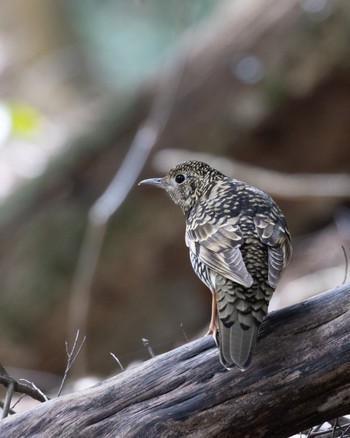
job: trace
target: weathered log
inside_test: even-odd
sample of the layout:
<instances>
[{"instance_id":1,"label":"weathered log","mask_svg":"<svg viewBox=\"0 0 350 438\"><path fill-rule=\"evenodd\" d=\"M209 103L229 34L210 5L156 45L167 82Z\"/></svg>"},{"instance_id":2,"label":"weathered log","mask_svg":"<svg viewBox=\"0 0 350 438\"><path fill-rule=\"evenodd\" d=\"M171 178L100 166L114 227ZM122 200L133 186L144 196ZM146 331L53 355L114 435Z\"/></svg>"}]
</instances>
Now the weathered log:
<instances>
[{"instance_id":1,"label":"weathered log","mask_svg":"<svg viewBox=\"0 0 350 438\"><path fill-rule=\"evenodd\" d=\"M350 336L348 325L350 314L350 282L318 297L270 314L262 326L259 343L251 367L245 371L236 370L226 371L219 362L217 350L211 337L202 338L159 356L87 390L51 400L28 412L3 420L0 424L0 437L129 437L233 437L285 437L316 424L346 413L350 411Z\"/></svg>"}]
</instances>

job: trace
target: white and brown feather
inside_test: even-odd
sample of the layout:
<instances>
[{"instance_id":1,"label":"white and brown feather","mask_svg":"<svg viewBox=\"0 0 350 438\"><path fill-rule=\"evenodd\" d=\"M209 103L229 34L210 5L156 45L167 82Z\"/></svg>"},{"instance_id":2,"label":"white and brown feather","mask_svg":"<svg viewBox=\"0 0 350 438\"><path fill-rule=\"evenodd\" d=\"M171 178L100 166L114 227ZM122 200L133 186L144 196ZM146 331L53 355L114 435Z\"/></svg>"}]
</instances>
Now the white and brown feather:
<instances>
[{"instance_id":1,"label":"white and brown feather","mask_svg":"<svg viewBox=\"0 0 350 438\"><path fill-rule=\"evenodd\" d=\"M243 182L229 178L204 163L191 161L176 166L162 180L162 184L176 204L182 208L186 218L186 229L185 240L190 252L190 259L194 270L198 276L216 296L219 332L220 359L224 365L229 368L235 364L243 369L248 366L254 349L259 326L267 312L268 304L284 269L289 262L292 253L291 240L283 214L269 195ZM184 175L184 181L178 185L176 178L179 174Z\"/></svg>"}]
</instances>

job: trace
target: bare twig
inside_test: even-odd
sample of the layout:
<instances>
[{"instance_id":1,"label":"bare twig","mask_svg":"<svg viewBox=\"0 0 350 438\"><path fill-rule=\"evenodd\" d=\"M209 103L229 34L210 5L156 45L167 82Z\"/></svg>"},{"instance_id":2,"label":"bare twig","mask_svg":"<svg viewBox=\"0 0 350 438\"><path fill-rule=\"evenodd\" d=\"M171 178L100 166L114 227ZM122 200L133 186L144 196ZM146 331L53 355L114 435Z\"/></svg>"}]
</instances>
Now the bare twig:
<instances>
[{"instance_id":1,"label":"bare twig","mask_svg":"<svg viewBox=\"0 0 350 438\"><path fill-rule=\"evenodd\" d=\"M13 379L10 380L8 384L7 389L2 415L2 419L7 417L9 413L11 403L14 391L14 389L15 383Z\"/></svg>"},{"instance_id":2,"label":"bare twig","mask_svg":"<svg viewBox=\"0 0 350 438\"><path fill-rule=\"evenodd\" d=\"M326 423L322 423L310 429L308 432L307 438L313 438L325 436L325 437L334 438L336 437L349 438L350 424L348 418L344 417L339 417L333 420L330 420ZM327 426L329 423L329 427L325 427L321 430L321 426Z\"/></svg>"},{"instance_id":3,"label":"bare twig","mask_svg":"<svg viewBox=\"0 0 350 438\"><path fill-rule=\"evenodd\" d=\"M8 414L13 415L16 413L13 408L25 395L21 395L21 397L19 399L11 409L10 407ZM2 401L0 401L0 408L3 409L4 409L4 407L5 403Z\"/></svg>"},{"instance_id":4,"label":"bare twig","mask_svg":"<svg viewBox=\"0 0 350 438\"><path fill-rule=\"evenodd\" d=\"M113 358L118 364L123 372L125 369L122 364L118 358L114 353L110 352L110 354Z\"/></svg>"},{"instance_id":5,"label":"bare twig","mask_svg":"<svg viewBox=\"0 0 350 438\"><path fill-rule=\"evenodd\" d=\"M9 375L6 370L4 366L0 363L0 376L9 377Z\"/></svg>"},{"instance_id":6,"label":"bare twig","mask_svg":"<svg viewBox=\"0 0 350 438\"><path fill-rule=\"evenodd\" d=\"M317 431L313 432L312 433L310 436L312 438L321 437L325 435L328 437L330 436L331 430L332 429L320 430L318 429ZM320 428L322 426L321 424Z\"/></svg>"},{"instance_id":7,"label":"bare twig","mask_svg":"<svg viewBox=\"0 0 350 438\"><path fill-rule=\"evenodd\" d=\"M322 424L316 426L311 428L308 433L307 438L311 438L315 437L322 426Z\"/></svg>"},{"instance_id":8,"label":"bare twig","mask_svg":"<svg viewBox=\"0 0 350 438\"><path fill-rule=\"evenodd\" d=\"M341 437L342 437L346 438L344 437L349 436L350 428L349 422L347 425L345 425L346 428L342 434Z\"/></svg>"},{"instance_id":9,"label":"bare twig","mask_svg":"<svg viewBox=\"0 0 350 438\"><path fill-rule=\"evenodd\" d=\"M1 376L0 377L0 384L4 385L6 388L12 382L10 381L14 381L15 385L14 386L14 391L16 392L23 393L30 396L30 397L41 402L47 401L48 399L41 391L37 391L34 387L25 383L23 383L19 382L12 378Z\"/></svg>"},{"instance_id":10,"label":"bare twig","mask_svg":"<svg viewBox=\"0 0 350 438\"><path fill-rule=\"evenodd\" d=\"M31 387L37 394L41 394L42 398L46 399L47 402L48 398L45 395L33 382L29 381L26 379L19 379L19 381L17 381L26 385L28 385L28 387Z\"/></svg>"},{"instance_id":11,"label":"bare twig","mask_svg":"<svg viewBox=\"0 0 350 438\"><path fill-rule=\"evenodd\" d=\"M67 336L70 340L73 334L80 330L85 334L87 330L87 318L90 301L90 295L89 291L91 290L94 275L97 265L106 229L106 224L102 224L88 225L79 256L73 280L72 289L69 306L68 318ZM81 371L84 372L85 362L84 350L80 362Z\"/></svg>"},{"instance_id":12,"label":"bare twig","mask_svg":"<svg viewBox=\"0 0 350 438\"><path fill-rule=\"evenodd\" d=\"M142 342L144 347L148 350L148 352L151 358L155 357L155 354L153 350L149 340L145 338L142 338Z\"/></svg>"},{"instance_id":13,"label":"bare twig","mask_svg":"<svg viewBox=\"0 0 350 438\"><path fill-rule=\"evenodd\" d=\"M333 425L331 438L335 438L336 428L337 430L338 425L338 421L339 420L335 419Z\"/></svg>"},{"instance_id":14,"label":"bare twig","mask_svg":"<svg viewBox=\"0 0 350 438\"><path fill-rule=\"evenodd\" d=\"M345 260L345 272L344 279L342 284L345 284L347 279L348 271L348 259L346 251L343 245L341 246L342 248Z\"/></svg>"},{"instance_id":15,"label":"bare twig","mask_svg":"<svg viewBox=\"0 0 350 438\"><path fill-rule=\"evenodd\" d=\"M67 363L63 378L59 389L57 395L57 397L59 397L61 393L66 379L69 371L77 358L85 342L86 338L86 336L84 336L79 346L77 346L80 333L77 329L76 335L71 351L69 351L68 343L69 342L65 341L65 345L67 357Z\"/></svg>"},{"instance_id":16,"label":"bare twig","mask_svg":"<svg viewBox=\"0 0 350 438\"><path fill-rule=\"evenodd\" d=\"M17 381L10 376L6 376L8 383L4 386L7 386L7 390L5 399L4 403L1 403L3 409L2 418L6 418L10 414L15 414L14 407L22 400L25 395L30 395L31 397L43 402L48 400L45 394L33 383L25 379L20 379ZM12 408L10 407L13 396L15 391L20 392L25 391L14 404ZM35 397L32 395L35 394ZM29 391L29 387L31 390Z\"/></svg>"},{"instance_id":17,"label":"bare twig","mask_svg":"<svg viewBox=\"0 0 350 438\"><path fill-rule=\"evenodd\" d=\"M11 414L14 414L15 412L14 410L15 408L21 401L26 395L27 394L21 394L17 401L14 403L10 411Z\"/></svg>"},{"instance_id":18,"label":"bare twig","mask_svg":"<svg viewBox=\"0 0 350 438\"><path fill-rule=\"evenodd\" d=\"M0 383L7 388L6 398L4 405L4 412L7 412L6 416L10 412L9 408L12 397L14 392L22 393L23 394L28 395L32 398L41 402L47 401L48 399L43 392L36 387L33 383L23 379L17 380L10 376L7 372L3 365L0 362Z\"/></svg>"},{"instance_id":19,"label":"bare twig","mask_svg":"<svg viewBox=\"0 0 350 438\"><path fill-rule=\"evenodd\" d=\"M184 328L183 323L181 323L181 326L180 324L182 332L187 343L188 341L189 343L189 340L187 336Z\"/></svg>"}]
</instances>

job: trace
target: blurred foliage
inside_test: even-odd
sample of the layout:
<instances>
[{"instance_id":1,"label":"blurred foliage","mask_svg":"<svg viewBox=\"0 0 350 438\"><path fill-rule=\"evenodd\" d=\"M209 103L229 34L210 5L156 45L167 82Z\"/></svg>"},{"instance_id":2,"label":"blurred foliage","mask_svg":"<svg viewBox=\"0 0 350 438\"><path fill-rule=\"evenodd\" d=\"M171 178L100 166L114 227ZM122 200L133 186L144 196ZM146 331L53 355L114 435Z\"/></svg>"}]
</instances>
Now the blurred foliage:
<instances>
[{"instance_id":1,"label":"blurred foliage","mask_svg":"<svg viewBox=\"0 0 350 438\"><path fill-rule=\"evenodd\" d=\"M3 117L7 118L10 123L9 129L9 133L14 136L24 137L28 137L38 132L40 126L41 114L37 109L30 105L24 102L18 101L0 101L2 112ZM3 125L3 120L4 119L0 118L0 124Z\"/></svg>"},{"instance_id":2,"label":"blurred foliage","mask_svg":"<svg viewBox=\"0 0 350 438\"><path fill-rule=\"evenodd\" d=\"M168 50L183 31L202 22L223 0L172 0L168 1L160 0L133 0L129 1L119 0L74 0L64 0L64 6L67 17L70 21L73 30L84 45L85 53L89 60L92 71L98 74L97 80L101 81L107 86L113 89L119 89L123 87L132 85L157 71L167 57Z\"/></svg>"},{"instance_id":3,"label":"blurred foliage","mask_svg":"<svg viewBox=\"0 0 350 438\"><path fill-rule=\"evenodd\" d=\"M39 329L35 322L41 319L41 315L48 315L62 299L68 295L67 279L71 278L75 268L75 264L84 229L84 219L86 215L86 209L82 204L76 205L60 201L56 205L49 205L39 213L38 221L28 221L25 228L21 229L17 237L19 245L12 250L7 251L7 259L3 260L1 265L3 291L1 296L0 317L0 327L2 333L6 333L9 338L25 340L34 337ZM4 247L10 246L11 242L3 242ZM28 331L28 327L37 328ZM56 214L59 208L60 214ZM62 228L66 230L63 234Z\"/></svg>"}]
</instances>

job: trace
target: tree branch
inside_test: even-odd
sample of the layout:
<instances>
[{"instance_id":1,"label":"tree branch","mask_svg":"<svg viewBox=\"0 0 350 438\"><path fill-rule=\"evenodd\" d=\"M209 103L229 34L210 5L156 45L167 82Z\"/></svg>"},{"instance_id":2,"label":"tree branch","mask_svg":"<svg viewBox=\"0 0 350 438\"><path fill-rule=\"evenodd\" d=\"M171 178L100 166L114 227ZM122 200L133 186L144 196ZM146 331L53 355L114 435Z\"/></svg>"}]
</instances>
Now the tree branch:
<instances>
[{"instance_id":1,"label":"tree branch","mask_svg":"<svg viewBox=\"0 0 350 438\"><path fill-rule=\"evenodd\" d=\"M21 415L13 416L0 422L0 436L20 436L24 438L34 436L66 437L81 436L87 437L192 436L216 436L273 437L287 436L331 418L350 412L350 333L348 329L350 314L350 284L348 283L331 291L304 302L270 314L262 326L257 350L250 368L244 372L238 370L226 371L219 362L217 350L211 337L202 338L149 360L138 367L124 372L87 390L55 399Z\"/></svg>"},{"instance_id":2,"label":"tree branch","mask_svg":"<svg viewBox=\"0 0 350 438\"><path fill-rule=\"evenodd\" d=\"M239 161L226 156L222 156L206 153L201 153L180 149L163 149L156 154L153 160L156 168L162 172L166 172L172 167L181 162L188 160L195 159L209 163L209 164L234 178L243 180L262 189L270 194L281 198L297 200L315 198L327 198L350 199L350 175L347 173L339 173L335 174L327 173L320 174L310 173L297 173L293 174L275 171Z\"/></svg>"}]
</instances>

